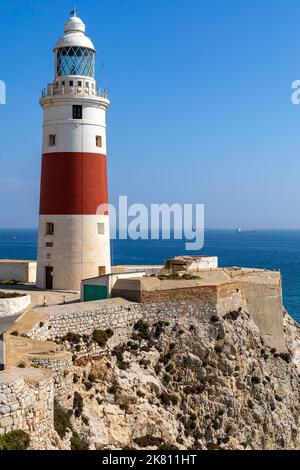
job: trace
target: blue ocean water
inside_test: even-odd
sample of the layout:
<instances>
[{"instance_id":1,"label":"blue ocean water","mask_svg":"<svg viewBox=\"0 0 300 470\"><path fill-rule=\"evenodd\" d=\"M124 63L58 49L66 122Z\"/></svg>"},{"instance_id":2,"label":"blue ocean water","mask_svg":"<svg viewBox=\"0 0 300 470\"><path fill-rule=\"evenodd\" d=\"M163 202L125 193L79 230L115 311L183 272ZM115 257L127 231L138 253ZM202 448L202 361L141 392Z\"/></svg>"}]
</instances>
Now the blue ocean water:
<instances>
[{"instance_id":1,"label":"blue ocean water","mask_svg":"<svg viewBox=\"0 0 300 470\"><path fill-rule=\"evenodd\" d=\"M161 264L165 259L184 254L197 254L218 256L220 266L233 266L252 267L281 270L283 278L283 284L284 304L291 315L300 323L300 230L264 230L253 232L246 232L238 234L231 230L207 230L205 234L205 248L199 252L185 252L185 241L171 240L140 240L136 241L128 240L117 240L112 243L113 264ZM37 230L0 230L0 259L6 258L15 259L36 259L37 253Z\"/></svg>"}]
</instances>

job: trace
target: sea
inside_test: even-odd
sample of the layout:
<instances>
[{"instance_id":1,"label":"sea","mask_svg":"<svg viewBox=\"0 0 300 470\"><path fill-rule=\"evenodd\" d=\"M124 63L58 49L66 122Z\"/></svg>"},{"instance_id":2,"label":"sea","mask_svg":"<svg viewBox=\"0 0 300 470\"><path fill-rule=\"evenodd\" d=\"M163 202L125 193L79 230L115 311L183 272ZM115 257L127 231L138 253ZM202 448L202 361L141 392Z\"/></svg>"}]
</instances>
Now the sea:
<instances>
[{"instance_id":1,"label":"sea","mask_svg":"<svg viewBox=\"0 0 300 470\"><path fill-rule=\"evenodd\" d=\"M238 233L234 230L206 230L204 247L200 252L185 251L185 240L116 240L112 241L112 256L114 265L135 264L162 264L165 259L180 255L199 255L218 256L220 267L236 266L259 268L273 270L280 270L283 278L283 287L284 305L293 318L300 323L300 230L260 230L253 232L246 232ZM6 229L0 231L0 259L22 259L26 260L37 259L37 230L22 230Z\"/></svg>"}]
</instances>

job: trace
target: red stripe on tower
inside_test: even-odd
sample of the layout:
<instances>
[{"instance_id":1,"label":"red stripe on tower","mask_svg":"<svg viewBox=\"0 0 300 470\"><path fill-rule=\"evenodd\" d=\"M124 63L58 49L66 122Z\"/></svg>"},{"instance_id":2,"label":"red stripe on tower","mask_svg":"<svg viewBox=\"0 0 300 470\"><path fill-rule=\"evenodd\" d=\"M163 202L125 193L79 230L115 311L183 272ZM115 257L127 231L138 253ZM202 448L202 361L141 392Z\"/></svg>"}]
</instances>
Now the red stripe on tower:
<instances>
[{"instance_id":1,"label":"red stripe on tower","mask_svg":"<svg viewBox=\"0 0 300 470\"><path fill-rule=\"evenodd\" d=\"M107 169L106 155L87 153L69 153L52 153L43 155L42 164L41 189L40 204L40 215L95 215L100 205L108 204Z\"/></svg>"}]
</instances>

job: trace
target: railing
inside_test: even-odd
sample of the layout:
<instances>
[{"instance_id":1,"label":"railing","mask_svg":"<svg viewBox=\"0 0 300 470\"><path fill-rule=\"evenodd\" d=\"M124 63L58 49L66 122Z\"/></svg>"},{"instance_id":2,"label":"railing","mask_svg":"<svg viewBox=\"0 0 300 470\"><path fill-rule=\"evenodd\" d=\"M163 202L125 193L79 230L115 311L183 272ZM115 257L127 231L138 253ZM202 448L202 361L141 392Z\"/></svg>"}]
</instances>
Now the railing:
<instances>
[{"instance_id":1,"label":"railing","mask_svg":"<svg viewBox=\"0 0 300 470\"><path fill-rule=\"evenodd\" d=\"M55 84L48 84L47 88L44 88L41 93L41 97L47 97L57 95L71 94L83 96L90 96L101 97L107 99L108 97L108 89L102 89L98 88L94 89L90 87L80 86L82 87L76 86L70 86L66 87L65 85L60 85L56 86Z\"/></svg>"}]
</instances>

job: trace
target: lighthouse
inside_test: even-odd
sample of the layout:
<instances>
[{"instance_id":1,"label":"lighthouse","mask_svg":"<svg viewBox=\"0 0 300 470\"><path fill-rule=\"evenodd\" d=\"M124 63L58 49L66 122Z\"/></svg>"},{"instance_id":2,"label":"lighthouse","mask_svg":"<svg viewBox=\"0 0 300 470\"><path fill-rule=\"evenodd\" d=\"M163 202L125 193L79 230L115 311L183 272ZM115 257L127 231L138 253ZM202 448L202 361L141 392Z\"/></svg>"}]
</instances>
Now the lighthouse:
<instances>
[{"instance_id":1,"label":"lighthouse","mask_svg":"<svg viewBox=\"0 0 300 470\"><path fill-rule=\"evenodd\" d=\"M106 112L110 104L106 93L98 88L95 78L95 47L86 33L86 26L74 11L65 26L64 34L58 41L54 49L55 59L55 78L42 93L40 102L44 113L39 226L37 284L38 288L49 289L79 291L81 280L109 273L111 267L108 204L106 144Z\"/></svg>"}]
</instances>

